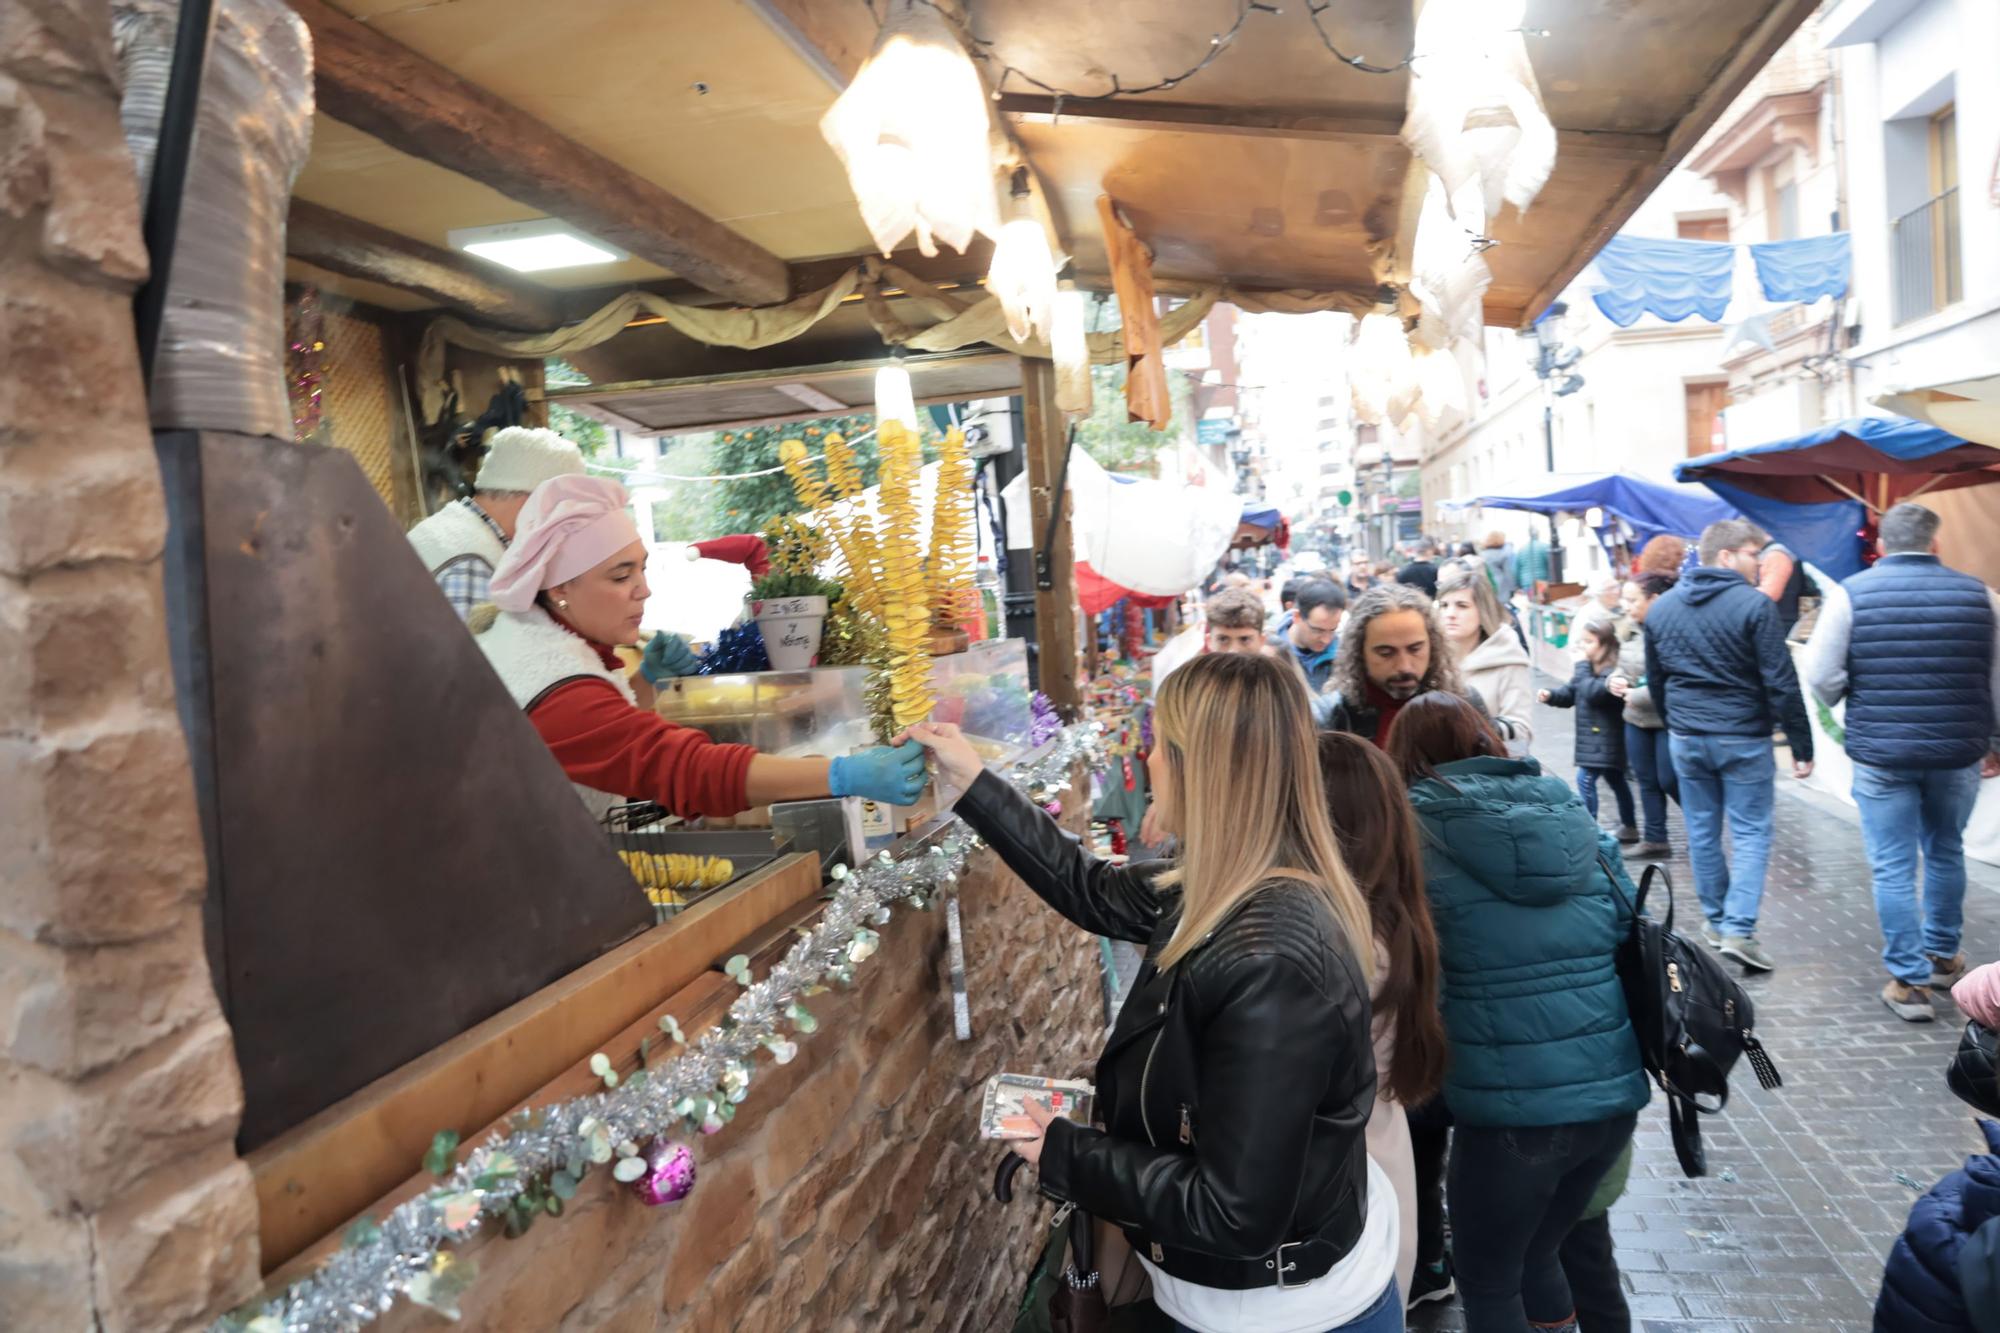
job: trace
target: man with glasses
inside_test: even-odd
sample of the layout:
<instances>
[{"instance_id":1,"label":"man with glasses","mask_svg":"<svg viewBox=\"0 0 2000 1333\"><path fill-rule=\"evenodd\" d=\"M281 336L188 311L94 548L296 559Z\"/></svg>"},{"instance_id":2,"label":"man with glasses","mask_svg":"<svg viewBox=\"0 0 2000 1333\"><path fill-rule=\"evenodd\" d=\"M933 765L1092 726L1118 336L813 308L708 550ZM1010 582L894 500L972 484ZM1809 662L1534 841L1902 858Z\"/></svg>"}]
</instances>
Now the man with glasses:
<instances>
[{"instance_id":1,"label":"man with glasses","mask_svg":"<svg viewBox=\"0 0 2000 1333\"><path fill-rule=\"evenodd\" d=\"M1742 519L1711 524L1699 544L1700 563L1654 604L1645 621L1647 687L1670 733L1697 890L1706 920L1704 937L1725 956L1753 970L1770 971L1774 964L1754 937L1772 843L1775 793L1772 731L1781 725L1791 744L1794 776L1803 780L1813 770L1812 736L1800 687L1777 610L1756 588L1760 553L1770 538Z\"/></svg>"},{"instance_id":2,"label":"man with glasses","mask_svg":"<svg viewBox=\"0 0 2000 1333\"><path fill-rule=\"evenodd\" d=\"M1311 693L1319 695L1332 673L1337 647L1337 637L1347 602L1346 596L1337 585L1325 580L1311 580L1299 585L1291 616L1268 639L1269 646L1278 656L1295 661L1305 676Z\"/></svg>"}]
</instances>

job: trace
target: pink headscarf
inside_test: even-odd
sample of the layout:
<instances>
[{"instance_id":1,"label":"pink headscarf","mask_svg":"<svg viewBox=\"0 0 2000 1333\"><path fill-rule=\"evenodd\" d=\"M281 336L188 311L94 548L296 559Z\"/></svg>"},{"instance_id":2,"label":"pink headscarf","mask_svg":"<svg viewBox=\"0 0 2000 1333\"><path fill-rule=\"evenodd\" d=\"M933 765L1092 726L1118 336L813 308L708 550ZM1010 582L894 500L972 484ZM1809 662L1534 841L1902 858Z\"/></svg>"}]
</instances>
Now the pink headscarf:
<instances>
[{"instance_id":1,"label":"pink headscarf","mask_svg":"<svg viewBox=\"0 0 2000 1333\"><path fill-rule=\"evenodd\" d=\"M613 479L580 475L556 476L535 487L520 512L515 536L490 581L490 598L502 611L525 612L531 608L539 591L575 579L641 538L627 506L630 500L624 487Z\"/></svg>"}]
</instances>

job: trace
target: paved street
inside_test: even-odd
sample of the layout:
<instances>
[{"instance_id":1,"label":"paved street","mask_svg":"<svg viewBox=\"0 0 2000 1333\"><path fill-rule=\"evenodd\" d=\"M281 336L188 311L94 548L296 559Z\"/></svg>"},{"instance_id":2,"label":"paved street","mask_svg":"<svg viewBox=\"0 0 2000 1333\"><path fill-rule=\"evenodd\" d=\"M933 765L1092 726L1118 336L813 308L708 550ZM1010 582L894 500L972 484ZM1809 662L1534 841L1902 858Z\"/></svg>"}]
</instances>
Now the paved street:
<instances>
[{"instance_id":1,"label":"paved street","mask_svg":"<svg viewBox=\"0 0 2000 1333\"><path fill-rule=\"evenodd\" d=\"M1612 1216L1637 1328L1649 1333L1868 1329L1884 1257L1916 1195L1982 1145L1969 1113L1942 1082L1960 1027L1947 1000L1935 1025L1905 1025L1880 1005L1880 947L1854 814L1781 776L1777 839L1759 935L1780 966L1775 974L1746 981L1758 1008L1758 1031L1786 1078L1784 1088L1766 1094L1739 1065L1728 1112L1704 1121L1711 1175L1699 1181L1681 1177L1658 1098L1642 1123L1632 1185ZM2000 872L1976 864L1966 906L1966 952L1975 963L2000 957ZM1571 774L1572 713L1538 707L1536 753L1552 771ZM1675 853L1671 866L1688 931L1700 924L1678 810L1669 816ZM1421 1311L1411 1328L1439 1333L1462 1328L1455 1303ZM1614 809L1608 793L1601 793L1607 823Z\"/></svg>"}]
</instances>

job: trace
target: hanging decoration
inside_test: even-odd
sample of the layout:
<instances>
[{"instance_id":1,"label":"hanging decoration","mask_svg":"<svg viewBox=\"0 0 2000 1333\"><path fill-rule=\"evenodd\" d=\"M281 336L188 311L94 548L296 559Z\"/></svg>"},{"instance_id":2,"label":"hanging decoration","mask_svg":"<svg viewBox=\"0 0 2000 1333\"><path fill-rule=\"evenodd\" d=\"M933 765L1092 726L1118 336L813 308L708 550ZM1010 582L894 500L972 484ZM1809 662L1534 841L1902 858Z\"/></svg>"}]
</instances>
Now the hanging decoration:
<instances>
[{"instance_id":1,"label":"hanging decoration","mask_svg":"<svg viewBox=\"0 0 2000 1333\"><path fill-rule=\"evenodd\" d=\"M1072 416L1089 415L1093 406L1091 359L1086 327L1087 294L1070 283L1061 287L1055 296L1049 340L1055 367L1055 403L1060 410Z\"/></svg>"},{"instance_id":2,"label":"hanging decoration","mask_svg":"<svg viewBox=\"0 0 2000 1333\"><path fill-rule=\"evenodd\" d=\"M1355 416L1364 424L1379 425L1390 419L1390 402L1400 388L1413 381L1409 340L1400 319L1391 314L1377 313L1364 316L1356 324L1350 362L1350 387Z\"/></svg>"},{"instance_id":3,"label":"hanging decoration","mask_svg":"<svg viewBox=\"0 0 2000 1333\"><path fill-rule=\"evenodd\" d=\"M1013 214L1000 230L989 271L986 289L999 300L1004 311L1010 336L1018 342L1050 340L1057 283L1057 265L1044 227L1032 210L1026 165L1014 170L1010 202Z\"/></svg>"},{"instance_id":4,"label":"hanging decoration","mask_svg":"<svg viewBox=\"0 0 2000 1333\"><path fill-rule=\"evenodd\" d=\"M913 432L918 428L912 381L907 369L899 357L876 371L874 387L874 408L878 426L891 421L899 423L905 430Z\"/></svg>"},{"instance_id":5,"label":"hanging decoration","mask_svg":"<svg viewBox=\"0 0 2000 1333\"><path fill-rule=\"evenodd\" d=\"M1403 141L1446 186L1448 203L1467 225L1481 231L1505 202L1524 212L1548 179L1554 165L1558 136L1543 107L1524 39L1525 0L1427 0L1417 17ZM1467 186L1478 186L1478 218L1464 216Z\"/></svg>"},{"instance_id":6,"label":"hanging decoration","mask_svg":"<svg viewBox=\"0 0 2000 1333\"><path fill-rule=\"evenodd\" d=\"M1473 183L1460 188L1460 205L1454 209L1442 178L1433 175L1429 181L1414 239L1410 293L1420 303L1418 338L1433 349L1444 349L1457 339L1480 340L1484 323L1482 299L1493 278L1484 255L1485 242L1472 220L1478 216L1478 191Z\"/></svg>"},{"instance_id":7,"label":"hanging decoration","mask_svg":"<svg viewBox=\"0 0 2000 1333\"><path fill-rule=\"evenodd\" d=\"M1720 321L1730 304L1736 248L1726 243L1644 238L1620 234L1609 239L1593 261L1604 286L1591 294L1601 311L1619 327L1629 327L1647 312L1672 323L1697 314L1707 321Z\"/></svg>"},{"instance_id":8,"label":"hanging decoration","mask_svg":"<svg viewBox=\"0 0 2000 1333\"><path fill-rule=\"evenodd\" d=\"M1849 289L1852 259L1850 234L1844 231L1818 236L1752 244L1748 247L1757 272L1762 293L1769 301L1809 303L1823 297L1844 297Z\"/></svg>"},{"instance_id":9,"label":"hanging decoration","mask_svg":"<svg viewBox=\"0 0 2000 1333\"><path fill-rule=\"evenodd\" d=\"M1151 256L1108 195L1100 195L1097 202L1110 272L1119 303L1127 373L1126 388L1129 421L1146 423L1156 430L1165 430L1171 419L1171 396L1168 384L1153 281Z\"/></svg>"},{"instance_id":10,"label":"hanging decoration","mask_svg":"<svg viewBox=\"0 0 2000 1333\"><path fill-rule=\"evenodd\" d=\"M819 1024L804 1002L830 985L852 985L856 968L876 952L893 903L906 901L920 909L954 888L979 840L953 818L928 837L851 869L835 866L833 891L816 925L788 950L763 980L753 980L748 959L738 954L725 969L743 988L718 1025L689 1040L671 1016L661 1018L662 1039L679 1050L619 1080L607 1055L592 1063L606 1089L515 1114L503 1135L482 1143L453 1167L454 1141L438 1145L439 1184L377 1219L364 1218L349 1229L343 1247L305 1278L215 1323L210 1333L353 1333L393 1310L399 1297L429 1305L451 1318L475 1268L448 1248L499 1222L518 1234L531 1210L557 1216L589 1171L604 1165L649 1202L682 1199L696 1184L692 1154L674 1137L721 1131L748 1095L760 1051L785 1064ZM1086 721L1059 732L1048 750L1012 768L1005 778L1040 804L1070 784L1078 761L1096 767L1102 729Z\"/></svg>"},{"instance_id":11,"label":"hanging decoration","mask_svg":"<svg viewBox=\"0 0 2000 1333\"><path fill-rule=\"evenodd\" d=\"M879 251L887 257L914 230L921 253L933 257L940 241L963 254L976 234L1000 234L990 151L991 111L979 71L951 26L935 7L910 0L890 0L891 8L867 61L820 121L821 133L845 166L866 227Z\"/></svg>"}]
</instances>

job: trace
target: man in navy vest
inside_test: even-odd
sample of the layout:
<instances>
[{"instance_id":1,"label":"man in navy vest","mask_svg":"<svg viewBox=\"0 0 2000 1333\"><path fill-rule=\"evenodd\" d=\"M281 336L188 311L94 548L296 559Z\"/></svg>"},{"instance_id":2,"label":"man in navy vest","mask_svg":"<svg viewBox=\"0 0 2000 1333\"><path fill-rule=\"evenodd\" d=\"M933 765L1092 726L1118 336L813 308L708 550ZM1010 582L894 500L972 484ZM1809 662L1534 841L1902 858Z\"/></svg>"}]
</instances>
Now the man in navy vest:
<instances>
[{"instance_id":1,"label":"man in navy vest","mask_svg":"<svg viewBox=\"0 0 2000 1333\"><path fill-rule=\"evenodd\" d=\"M1795 778L1809 777L1813 761L1813 740L1798 679L1775 605L1753 586L1767 535L1753 524L1732 518L1708 526L1699 543L1700 564L1653 604L1644 626L1647 687L1670 733L1696 888L1706 921L1704 937L1718 952L1748 968L1767 972L1775 966L1755 937L1774 832L1776 776L1771 735L1781 725L1789 742Z\"/></svg>"},{"instance_id":2,"label":"man in navy vest","mask_svg":"<svg viewBox=\"0 0 2000 1333\"><path fill-rule=\"evenodd\" d=\"M1967 970L1959 949L1966 878L1962 838L1984 778L2000 776L2000 601L1981 581L1942 565L1937 554L1938 515L1920 505L1903 502L1880 519L1880 561L1842 584L1845 595L1826 599L1806 659L1807 684L1828 707L1845 697L1845 748L1854 763L1853 793L1860 815L1890 979L1883 991L1884 1004L1907 1022L1931 1021L1935 1015L1929 987L1948 987ZM1919 850L1925 867L1921 909L1915 893Z\"/></svg>"}]
</instances>

